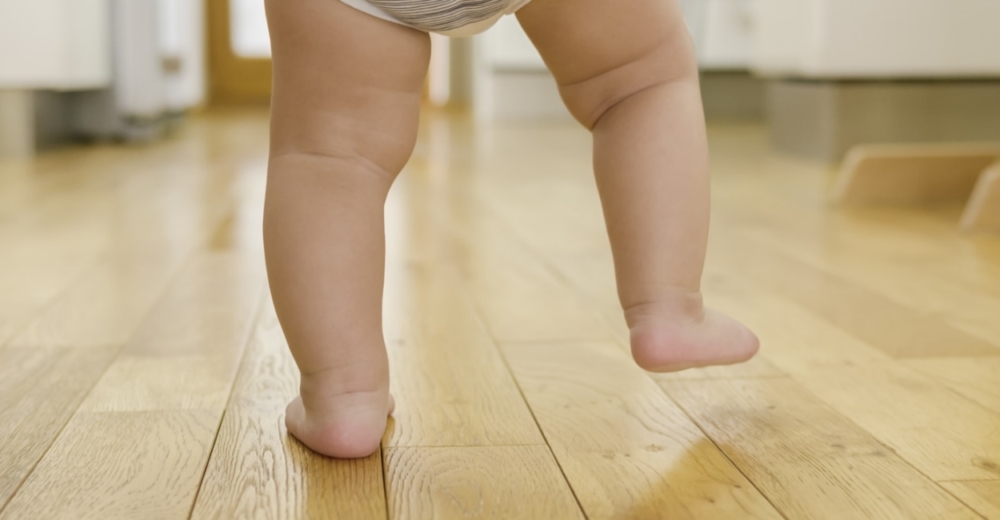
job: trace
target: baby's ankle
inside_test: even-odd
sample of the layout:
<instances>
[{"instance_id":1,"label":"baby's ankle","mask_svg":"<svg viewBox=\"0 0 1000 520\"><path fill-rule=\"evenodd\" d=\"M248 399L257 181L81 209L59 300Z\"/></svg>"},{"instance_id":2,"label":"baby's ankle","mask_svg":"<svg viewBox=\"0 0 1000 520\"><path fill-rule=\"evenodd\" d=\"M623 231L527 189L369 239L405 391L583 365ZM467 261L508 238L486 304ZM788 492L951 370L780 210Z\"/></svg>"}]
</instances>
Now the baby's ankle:
<instances>
[{"instance_id":1,"label":"baby's ankle","mask_svg":"<svg viewBox=\"0 0 1000 520\"><path fill-rule=\"evenodd\" d=\"M702 294L698 291L693 291L679 289L663 291L656 295L624 306L624 312L627 323L630 329L649 321L674 320L699 323L705 319L705 309Z\"/></svg>"},{"instance_id":2,"label":"baby's ankle","mask_svg":"<svg viewBox=\"0 0 1000 520\"><path fill-rule=\"evenodd\" d=\"M324 408L329 401L352 395L354 399L388 394L389 383L387 370L370 369L348 370L338 369L325 370L303 373L299 387L304 406L308 409L317 408Z\"/></svg>"}]
</instances>

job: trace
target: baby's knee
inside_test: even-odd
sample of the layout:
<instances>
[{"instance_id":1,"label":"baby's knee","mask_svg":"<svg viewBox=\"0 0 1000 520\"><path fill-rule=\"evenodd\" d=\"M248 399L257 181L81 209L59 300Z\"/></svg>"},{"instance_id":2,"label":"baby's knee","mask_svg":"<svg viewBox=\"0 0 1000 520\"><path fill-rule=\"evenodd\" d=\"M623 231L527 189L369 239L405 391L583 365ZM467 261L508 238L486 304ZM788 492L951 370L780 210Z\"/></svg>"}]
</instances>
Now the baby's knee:
<instances>
[{"instance_id":1,"label":"baby's knee","mask_svg":"<svg viewBox=\"0 0 1000 520\"><path fill-rule=\"evenodd\" d=\"M270 163L272 174L280 174L286 165L295 164L291 169L295 170L308 163L313 171L343 174L348 173L375 177L391 182L405 166L413 152L416 139L415 129L403 128L384 128L380 131L367 127L363 123L354 125L329 125L313 131L290 132L283 137L275 137L272 142Z\"/></svg>"},{"instance_id":2,"label":"baby's knee","mask_svg":"<svg viewBox=\"0 0 1000 520\"><path fill-rule=\"evenodd\" d=\"M693 46L685 33L684 38L673 37L665 39L639 55L623 59L619 65L580 81L559 86L561 95L569 111L583 125L591 131L609 110L623 101L639 93L655 87L678 82L692 82L696 84L698 80L697 60Z\"/></svg>"}]
</instances>

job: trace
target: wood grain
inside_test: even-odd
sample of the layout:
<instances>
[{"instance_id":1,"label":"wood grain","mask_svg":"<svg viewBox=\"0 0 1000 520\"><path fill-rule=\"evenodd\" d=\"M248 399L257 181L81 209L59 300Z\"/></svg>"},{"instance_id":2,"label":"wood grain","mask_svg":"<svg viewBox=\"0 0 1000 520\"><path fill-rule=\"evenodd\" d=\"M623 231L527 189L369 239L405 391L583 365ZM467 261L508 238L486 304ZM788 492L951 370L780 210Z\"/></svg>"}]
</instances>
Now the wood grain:
<instances>
[{"instance_id":1,"label":"wood grain","mask_svg":"<svg viewBox=\"0 0 1000 520\"><path fill-rule=\"evenodd\" d=\"M219 221L229 206L231 185L240 174L225 166L238 154L244 161L260 154L248 150L245 143L231 142L214 148L215 156L204 156L196 134L143 150L99 146L84 150L62 150L28 165L29 181L8 200L9 218L0 221L0 290L0 345L17 335L17 345L104 345L121 343L158 295L165 277ZM234 131L249 135L260 131L260 125L249 125ZM217 140L235 132L215 126ZM11 176L0 175L0 184Z\"/></svg>"},{"instance_id":2,"label":"wood grain","mask_svg":"<svg viewBox=\"0 0 1000 520\"><path fill-rule=\"evenodd\" d=\"M792 380L784 378L732 381L677 381L660 383L787 518L975 518L974 514L909 465L887 447L821 402Z\"/></svg>"},{"instance_id":3,"label":"wood grain","mask_svg":"<svg viewBox=\"0 0 1000 520\"><path fill-rule=\"evenodd\" d=\"M272 305L267 301L244 359L209 462L192 515L193 519L256 518L266 519L317 518L384 519L386 515L381 453L362 460L346 461L329 459L314 453L289 435L284 424L284 407L298 392L298 372L281 332Z\"/></svg>"},{"instance_id":4,"label":"wood grain","mask_svg":"<svg viewBox=\"0 0 1000 520\"><path fill-rule=\"evenodd\" d=\"M937 315L919 312L910 307L891 300L880 293L846 278L820 270L802 261L761 245L753 239L742 233L730 237L725 246L717 248L723 252L720 258L725 259L720 267L708 267L718 271L741 272L780 295L792 300L860 339L894 357L903 358L980 355L996 354L997 349L992 343L959 330Z\"/></svg>"},{"instance_id":5,"label":"wood grain","mask_svg":"<svg viewBox=\"0 0 1000 520\"><path fill-rule=\"evenodd\" d=\"M386 450L386 477L390 519L554 519L583 519L582 515L549 450L543 446L518 446L492 447L391 448Z\"/></svg>"},{"instance_id":6,"label":"wood grain","mask_svg":"<svg viewBox=\"0 0 1000 520\"><path fill-rule=\"evenodd\" d=\"M11 229L0 229L0 250L4 251L0 258L0 346L4 345L24 328L44 307L98 261L100 245L82 243L73 237L78 234L86 236L77 226L66 226L67 229L55 229L37 224L30 219L23 219L10 224Z\"/></svg>"},{"instance_id":7,"label":"wood grain","mask_svg":"<svg viewBox=\"0 0 1000 520\"><path fill-rule=\"evenodd\" d=\"M763 285L731 274L727 271L712 267L705 281L706 297L722 310L738 317L757 334L761 342L761 352L770 361L786 373L794 374L798 373L805 374L810 370L821 367L851 366L893 363L891 357L824 319L823 315L814 313L796 302L772 292Z\"/></svg>"},{"instance_id":8,"label":"wood grain","mask_svg":"<svg viewBox=\"0 0 1000 520\"><path fill-rule=\"evenodd\" d=\"M84 411L131 411L200 409L221 412L226 403L259 305L264 283L262 267L231 253L217 252L201 252L196 255L145 320L80 408Z\"/></svg>"},{"instance_id":9,"label":"wood grain","mask_svg":"<svg viewBox=\"0 0 1000 520\"><path fill-rule=\"evenodd\" d=\"M1000 426L1000 416L964 398L928 377L909 370L862 342L791 303L745 283L729 280L725 285L716 283L716 294L725 309L738 313L760 335L765 353L811 392L895 450L908 462L935 480L951 480L995 478L990 468L1000 450L1000 440L990 433Z\"/></svg>"},{"instance_id":10,"label":"wood grain","mask_svg":"<svg viewBox=\"0 0 1000 520\"><path fill-rule=\"evenodd\" d=\"M470 292L488 325L493 337L502 342L598 341L611 339L608 327L598 314L580 296L573 288L555 276L544 262L540 262L535 253L517 241L505 227L492 218L480 216L473 219L455 221L456 232L469 250L460 263Z\"/></svg>"},{"instance_id":11,"label":"wood grain","mask_svg":"<svg viewBox=\"0 0 1000 520\"><path fill-rule=\"evenodd\" d=\"M257 518L264 519L327 518L384 519L386 513L380 452L366 459L350 460L335 460L316 454L289 435L284 425L284 415L282 409L256 409L245 405L228 408L192 515L193 519Z\"/></svg>"},{"instance_id":12,"label":"wood grain","mask_svg":"<svg viewBox=\"0 0 1000 520\"><path fill-rule=\"evenodd\" d=\"M240 406L261 410L283 410L285 405L298 395L300 378L299 371L289 350L275 311L269 292L265 290L265 297L248 346L237 376L230 399L230 406Z\"/></svg>"},{"instance_id":13,"label":"wood grain","mask_svg":"<svg viewBox=\"0 0 1000 520\"><path fill-rule=\"evenodd\" d=\"M104 259L95 268L85 274L13 339L10 345L23 346L71 346L120 345L125 343L159 297L180 264L179 259L127 261Z\"/></svg>"},{"instance_id":14,"label":"wood grain","mask_svg":"<svg viewBox=\"0 0 1000 520\"><path fill-rule=\"evenodd\" d=\"M245 257L235 252L201 251L195 254L128 342L124 351L125 355L150 356L218 355L230 357L241 352L248 339L265 283L264 268L255 256Z\"/></svg>"},{"instance_id":15,"label":"wood grain","mask_svg":"<svg viewBox=\"0 0 1000 520\"><path fill-rule=\"evenodd\" d=\"M798 233L781 232L770 226L753 229L749 234L761 247L780 252L803 262L818 270L846 279L858 285L877 292L897 305L902 306L924 317L948 316L947 325L987 343L1000 352L1000 322L994 318L1000 313L1000 298L983 290L983 284L989 286L991 280L986 272L938 263L939 252L912 245L895 233L886 232L878 236L865 237L863 233L845 231L838 234L837 241L852 251L851 255L831 255L823 245L804 246ZM975 280L976 284L965 286L954 277L955 271L968 272L967 277Z\"/></svg>"},{"instance_id":16,"label":"wood grain","mask_svg":"<svg viewBox=\"0 0 1000 520\"><path fill-rule=\"evenodd\" d=\"M813 393L892 448L906 460L934 480L962 480L995 479L1000 477L1000 430L1000 415L990 411L923 376L898 365L813 370L799 379Z\"/></svg>"},{"instance_id":17,"label":"wood grain","mask_svg":"<svg viewBox=\"0 0 1000 520\"><path fill-rule=\"evenodd\" d=\"M1000 519L1000 480L984 480L986 481L944 482L941 485L988 520L995 520Z\"/></svg>"},{"instance_id":18,"label":"wood grain","mask_svg":"<svg viewBox=\"0 0 1000 520\"><path fill-rule=\"evenodd\" d=\"M464 294L457 275L451 270L414 264L409 270L413 285L401 292L410 296L386 305L402 307L387 317L387 328L398 330L389 333L388 350L392 370L391 387L398 404L384 439L384 446L471 446L494 445L539 445L544 443L527 407L481 320Z\"/></svg>"},{"instance_id":19,"label":"wood grain","mask_svg":"<svg viewBox=\"0 0 1000 520\"><path fill-rule=\"evenodd\" d=\"M648 378L620 348L610 343L574 344L504 344L503 349L548 442L589 518L780 518L771 506L683 412Z\"/></svg>"},{"instance_id":20,"label":"wood grain","mask_svg":"<svg viewBox=\"0 0 1000 520\"><path fill-rule=\"evenodd\" d=\"M184 518L191 511L204 467L212 447L219 418L218 413L210 411L159 411L153 412L77 413L24 484L0 515L0 519L35 518L121 519L134 518Z\"/></svg>"},{"instance_id":21,"label":"wood grain","mask_svg":"<svg viewBox=\"0 0 1000 520\"><path fill-rule=\"evenodd\" d=\"M912 360L907 360L904 365L920 373L924 376L940 383L966 398L995 413L1000 413L1000 357L975 357L975 358Z\"/></svg>"},{"instance_id":22,"label":"wood grain","mask_svg":"<svg viewBox=\"0 0 1000 520\"><path fill-rule=\"evenodd\" d=\"M0 511L41 458L118 351L118 346L87 349L64 349L38 348L24 349L6 348L0 349Z\"/></svg>"}]
</instances>

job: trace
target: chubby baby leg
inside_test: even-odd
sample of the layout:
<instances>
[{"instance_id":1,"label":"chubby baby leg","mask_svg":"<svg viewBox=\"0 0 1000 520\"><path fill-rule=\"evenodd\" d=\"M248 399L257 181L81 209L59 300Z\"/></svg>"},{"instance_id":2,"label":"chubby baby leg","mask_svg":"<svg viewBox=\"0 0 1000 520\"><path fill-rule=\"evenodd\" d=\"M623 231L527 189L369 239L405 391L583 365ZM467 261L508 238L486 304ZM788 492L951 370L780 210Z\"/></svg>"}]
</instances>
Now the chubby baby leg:
<instances>
[{"instance_id":1,"label":"chubby baby leg","mask_svg":"<svg viewBox=\"0 0 1000 520\"><path fill-rule=\"evenodd\" d=\"M300 395L287 408L286 421L289 431L314 451L339 458L365 457L377 450L393 403L388 391L388 365L381 324L384 259L383 207L389 187L411 154L415 142L420 96L429 55L428 35L371 17L334 0L267 0L267 11L272 38L274 78L271 149L265 208L264 237L269 280L277 313L302 377Z\"/></svg>"},{"instance_id":2,"label":"chubby baby leg","mask_svg":"<svg viewBox=\"0 0 1000 520\"><path fill-rule=\"evenodd\" d=\"M554 74L567 107L580 122L593 132L595 172L613 251L619 296L631 331L632 353L639 364L650 371L668 371L745 361L757 353L758 339L746 328L731 318L703 307L700 288L709 224L709 171L706 135L693 47L675 0L631 0L623 3L604 0L534 0L518 12L520 22Z\"/></svg>"}]
</instances>

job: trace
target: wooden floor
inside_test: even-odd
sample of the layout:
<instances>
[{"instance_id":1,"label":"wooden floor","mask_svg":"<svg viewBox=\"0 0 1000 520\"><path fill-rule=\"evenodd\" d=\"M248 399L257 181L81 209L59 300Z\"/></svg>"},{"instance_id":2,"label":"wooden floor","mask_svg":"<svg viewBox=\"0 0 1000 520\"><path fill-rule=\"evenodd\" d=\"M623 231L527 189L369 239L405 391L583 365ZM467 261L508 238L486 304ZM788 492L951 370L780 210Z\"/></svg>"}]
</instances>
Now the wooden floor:
<instances>
[{"instance_id":1,"label":"wooden floor","mask_svg":"<svg viewBox=\"0 0 1000 520\"><path fill-rule=\"evenodd\" d=\"M217 113L194 121L169 142L143 147L100 146L49 153L30 163L0 162L0 519L81 518L525 518L718 518L1000 518L1000 237L958 235L959 207L930 211L834 210L826 203L833 168L774 155L756 125L711 128L715 177L714 231L705 282L708 301L748 322L763 339L762 355L748 365L648 376L631 362L614 291L610 255L589 166L588 135L568 124L472 126L440 115L426 118L416 155L389 200L386 330L398 407L378 455L349 463L317 457L286 435L283 406L296 391L297 378L266 292L259 229L266 162L266 121L263 113Z\"/></svg>"}]
</instances>

